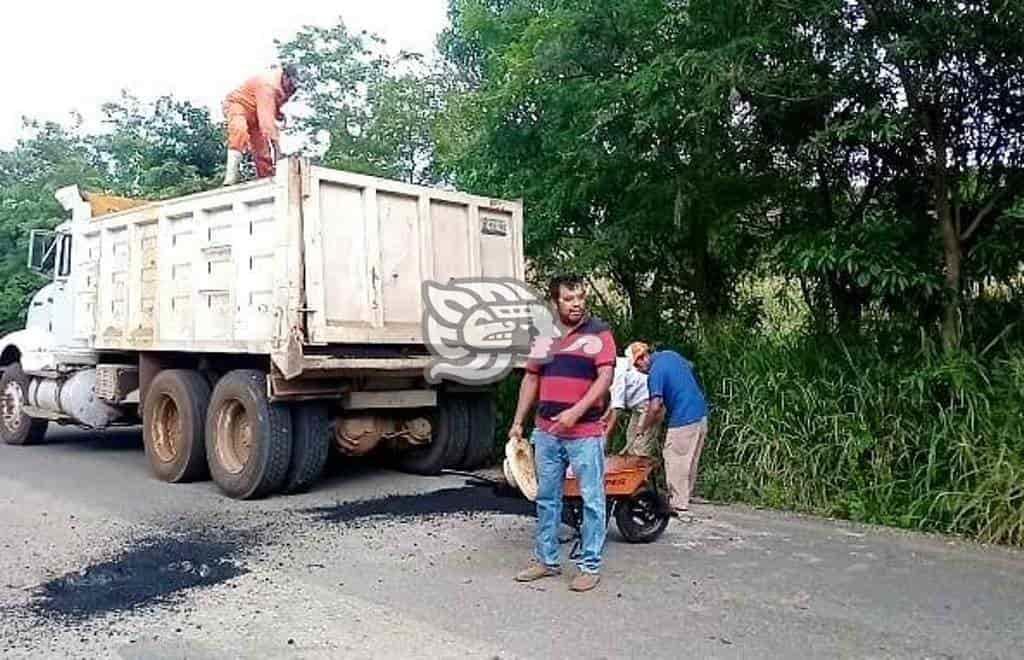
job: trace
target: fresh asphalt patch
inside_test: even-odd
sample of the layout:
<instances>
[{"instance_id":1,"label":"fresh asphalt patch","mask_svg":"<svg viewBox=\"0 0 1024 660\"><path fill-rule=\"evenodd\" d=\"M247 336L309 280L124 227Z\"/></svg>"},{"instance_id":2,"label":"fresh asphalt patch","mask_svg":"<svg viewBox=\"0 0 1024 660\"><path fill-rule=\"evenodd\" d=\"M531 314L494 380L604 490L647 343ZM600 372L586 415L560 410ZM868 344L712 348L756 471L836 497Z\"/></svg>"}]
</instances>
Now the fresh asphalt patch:
<instances>
[{"instance_id":1,"label":"fresh asphalt patch","mask_svg":"<svg viewBox=\"0 0 1024 660\"><path fill-rule=\"evenodd\" d=\"M382 522L422 519L436 519L450 516L473 517L482 514L501 514L531 517L535 515L535 505L520 496L512 495L492 486L468 485L463 487L443 489L427 493L406 495L393 494L378 498L346 502L331 506L306 509L305 512L316 516L324 522L360 527Z\"/></svg>"},{"instance_id":2,"label":"fresh asphalt patch","mask_svg":"<svg viewBox=\"0 0 1024 660\"><path fill-rule=\"evenodd\" d=\"M212 586L248 572L236 559L241 547L239 541L186 538L149 538L125 549L113 559L94 564L51 580L39 586L29 607L32 612L40 617L61 619L71 623L85 621L104 614L132 611L137 608L170 603L189 590Z\"/></svg>"},{"instance_id":3,"label":"fresh asphalt patch","mask_svg":"<svg viewBox=\"0 0 1024 660\"><path fill-rule=\"evenodd\" d=\"M108 614L127 614L148 608L173 605L193 590L206 588L225 582L251 571L241 559L259 545L270 543L275 534L253 533L244 534L223 526L204 528L170 531L165 536L151 536L131 542L109 559L88 565L54 578L32 589L30 602L18 612L34 619L57 620L68 625L83 624ZM535 515L534 505L513 491L469 481L466 486L415 494L396 494L297 511L303 515L312 515L324 523L363 528L405 521L425 520L438 521L449 518L473 518L489 514L531 517ZM264 532L280 525L279 521L262 527Z\"/></svg>"}]
</instances>

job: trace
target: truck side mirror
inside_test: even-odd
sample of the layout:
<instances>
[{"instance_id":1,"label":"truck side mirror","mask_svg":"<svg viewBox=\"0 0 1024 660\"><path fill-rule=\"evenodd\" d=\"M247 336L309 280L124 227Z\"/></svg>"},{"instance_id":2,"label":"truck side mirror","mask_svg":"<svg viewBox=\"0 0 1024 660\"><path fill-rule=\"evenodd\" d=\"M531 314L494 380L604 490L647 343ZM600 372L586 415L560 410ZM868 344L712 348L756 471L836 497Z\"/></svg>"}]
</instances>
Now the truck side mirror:
<instances>
[{"instance_id":1,"label":"truck side mirror","mask_svg":"<svg viewBox=\"0 0 1024 660\"><path fill-rule=\"evenodd\" d=\"M55 231L46 230L32 230L30 234L28 266L30 270L45 275L50 275L54 268L57 244Z\"/></svg>"}]
</instances>

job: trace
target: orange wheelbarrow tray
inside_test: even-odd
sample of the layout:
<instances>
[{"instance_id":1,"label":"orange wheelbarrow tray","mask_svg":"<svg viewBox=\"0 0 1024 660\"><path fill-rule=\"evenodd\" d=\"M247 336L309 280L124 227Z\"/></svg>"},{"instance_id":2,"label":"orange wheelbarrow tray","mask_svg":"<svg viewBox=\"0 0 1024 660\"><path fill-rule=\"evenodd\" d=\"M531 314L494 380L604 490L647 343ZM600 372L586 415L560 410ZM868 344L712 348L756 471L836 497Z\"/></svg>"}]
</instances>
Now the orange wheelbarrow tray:
<instances>
[{"instance_id":1,"label":"orange wheelbarrow tray","mask_svg":"<svg viewBox=\"0 0 1024 660\"><path fill-rule=\"evenodd\" d=\"M625 540L631 543L649 543L658 539L667 527L669 516L663 506L651 476L657 466L656 460L642 457L614 455L605 458L606 517L614 517L619 531ZM569 470L564 487L563 522L578 532L582 525L582 500L577 478Z\"/></svg>"}]
</instances>

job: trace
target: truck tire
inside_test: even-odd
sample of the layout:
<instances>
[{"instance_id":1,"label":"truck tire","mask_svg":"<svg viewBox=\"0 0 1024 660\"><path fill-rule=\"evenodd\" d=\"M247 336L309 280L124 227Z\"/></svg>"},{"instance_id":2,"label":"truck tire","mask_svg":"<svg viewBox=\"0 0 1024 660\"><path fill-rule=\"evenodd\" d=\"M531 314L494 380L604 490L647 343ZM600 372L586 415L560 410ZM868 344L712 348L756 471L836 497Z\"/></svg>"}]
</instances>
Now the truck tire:
<instances>
[{"instance_id":1,"label":"truck tire","mask_svg":"<svg viewBox=\"0 0 1024 660\"><path fill-rule=\"evenodd\" d=\"M284 405L269 403L266 376L263 372L252 370L235 370L224 375L215 386L207 413L206 430L206 448L208 462L213 479L224 493L235 499L256 499L278 491L283 487L288 473L292 452L292 428L290 410Z\"/></svg>"},{"instance_id":2,"label":"truck tire","mask_svg":"<svg viewBox=\"0 0 1024 660\"><path fill-rule=\"evenodd\" d=\"M465 452L460 463L461 470L474 470L488 466L495 452L495 433L497 412L495 399L493 393L468 395L465 400L468 407L469 423L469 436Z\"/></svg>"},{"instance_id":3,"label":"truck tire","mask_svg":"<svg viewBox=\"0 0 1024 660\"><path fill-rule=\"evenodd\" d=\"M291 409L291 417L293 436L292 455L283 491L287 493L294 494L306 491L320 478L324 470L330 449L331 435L327 405L314 403L293 405Z\"/></svg>"},{"instance_id":4,"label":"truck tire","mask_svg":"<svg viewBox=\"0 0 1024 660\"><path fill-rule=\"evenodd\" d=\"M154 378L148 389L143 407L143 439L145 452L153 472L158 479L171 483L191 482L208 478L205 444L205 428L206 414L211 392L209 384L199 372L187 370L163 370Z\"/></svg>"},{"instance_id":5,"label":"truck tire","mask_svg":"<svg viewBox=\"0 0 1024 660\"><path fill-rule=\"evenodd\" d=\"M398 465L401 470L415 474L436 476L444 469L458 466L465 452L466 445L469 439L469 413L465 401L458 398L448 397L443 399L434 419L434 430L430 444L403 452L398 458Z\"/></svg>"},{"instance_id":6,"label":"truck tire","mask_svg":"<svg viewBox=\"0 0 1024 660\"><path fill-rule=\"evenodd\" d=\"M23 371L19 362L15 362L4 368L0 381L0 438L7 445L26 445L37 444L43 440L48 426L48 421L30 417L24 411L28 390L29 378Z\"/></svg>"}]
</instances>

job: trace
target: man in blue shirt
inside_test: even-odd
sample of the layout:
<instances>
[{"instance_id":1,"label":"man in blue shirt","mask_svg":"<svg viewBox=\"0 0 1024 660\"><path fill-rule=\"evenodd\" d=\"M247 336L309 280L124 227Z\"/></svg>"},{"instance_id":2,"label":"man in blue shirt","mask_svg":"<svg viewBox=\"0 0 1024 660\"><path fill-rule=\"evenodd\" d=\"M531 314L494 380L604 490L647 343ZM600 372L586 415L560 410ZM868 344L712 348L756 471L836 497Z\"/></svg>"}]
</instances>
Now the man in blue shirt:
<instances>
[{"instance_id":1,"label":"man in blue shirt","mask_svg":"<svg viewBox=\"0 0 1024 660\"><path fill-rule=\"evenodd\" d=\"M633 359L637 370L648 375L649 402L647 411L638 433L644 434L665 416L667 428L663 457L669 490L669 506L676 514L687 511L697 477L697 468L708 430L706 401L694 374L692 364L676 352L670 351L651 352L649 346L641 343L633 346Z\"/></svg>"}]
</instances>

